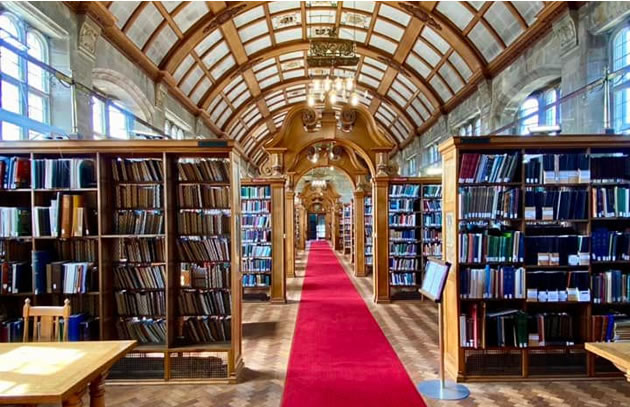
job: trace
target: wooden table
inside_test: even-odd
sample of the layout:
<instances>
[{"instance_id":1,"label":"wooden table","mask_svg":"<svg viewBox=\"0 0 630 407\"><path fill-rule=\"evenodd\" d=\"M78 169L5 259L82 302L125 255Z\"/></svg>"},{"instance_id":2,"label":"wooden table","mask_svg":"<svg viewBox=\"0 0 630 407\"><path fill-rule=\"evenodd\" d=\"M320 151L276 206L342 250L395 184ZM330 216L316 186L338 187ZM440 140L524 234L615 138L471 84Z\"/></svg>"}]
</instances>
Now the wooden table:
<instances>
[{"instance_id":1,"label":"wooden table","mask_svg":"<svg viewBox=\"0 0 630 407\"><path fill-rule=\"evenodd\" d=\"M630 342L615 342L609 343L594 342L585 344L585 349L611 362L619 369L623 372L627 380L630 381Z\"/></svg>"},{"instance_id":2,"label":"wooden table","mask_svg":"<svg viewBox=\"0 0 630 407\"><path fill-rule=\"evenodd\" d=\"M62 403L64 407L82 407L82 397L86 392L89 384L91 407L104 407L104 381L111 366L135 346L135 341L99 341L95 342L54 342L32 343L0 343L0 404L11 404L34 405L48 403Z\"/></svg>"}]
</instances>

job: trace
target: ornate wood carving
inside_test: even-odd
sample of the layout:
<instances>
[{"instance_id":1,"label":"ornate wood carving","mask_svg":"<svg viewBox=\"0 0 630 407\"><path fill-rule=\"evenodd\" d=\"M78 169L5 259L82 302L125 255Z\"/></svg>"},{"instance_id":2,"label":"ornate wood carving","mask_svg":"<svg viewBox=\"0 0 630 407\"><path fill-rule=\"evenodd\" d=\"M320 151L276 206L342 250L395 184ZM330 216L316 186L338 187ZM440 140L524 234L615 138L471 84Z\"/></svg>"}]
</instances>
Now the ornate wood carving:
<instances>
[{"instance_id":1,"label":"ornate wood carving","mask_svg":"<svg viewBox=\"0 0 630 407\"><path fill-rule=\"evenodd\" d=\"M308 107L305 107L302 111L302 122L304 127L309 131L311 131L315 129L317 123L318 115L316 110L312 108Z\"/></svg>"},{"instance_id":2,"label":"ornate wood carving","mask_svg":"<svg viewBox=\"0 0 630 407\"><path fill-rule=\"evenodd\" d=\"M436 21L433 17L432 17L423 9L421 7L414 4L410 4L409 2L401 2L398 4L415 17L432 28L436 30L440 30L443 28Z\"/></svg>"},{"instance_id":3,"label":"ornate wood carving","mask_svg":"<svg viewBox=\"0 0 630 407\"><path fill-rule=\"evenodd\" d=\"M357 112L354 108L350 108L346 107L341 111L340 118L341 126L342 130L347 132L351 130L355 123L357 119Z\"/></svg>"},{"instance_id":4,"label":"ornate wood carving","mask_svg":"<svg viewBox=\"0 0 630 407\"><path fill-rule=\"evenodd\" d=\"M247 6L246 2L238 5L224 9L213 18L204 29L203 32L206 34L210 32L229 21L234 17Z\"/></svg>"}]
</instances>

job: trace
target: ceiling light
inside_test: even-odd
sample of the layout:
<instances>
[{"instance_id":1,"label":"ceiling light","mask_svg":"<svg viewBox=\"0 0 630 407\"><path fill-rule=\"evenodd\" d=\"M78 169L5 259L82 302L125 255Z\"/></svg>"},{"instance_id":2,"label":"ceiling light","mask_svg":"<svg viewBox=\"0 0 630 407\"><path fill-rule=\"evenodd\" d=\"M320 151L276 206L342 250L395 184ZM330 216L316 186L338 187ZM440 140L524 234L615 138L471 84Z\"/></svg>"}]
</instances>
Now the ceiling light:
<instances>
[{"instance_id":1,"label":"ceiling light","mask_svg":"<svg viewBox=\"0 0 630 407\"><path fill-rule=\"evenodd\" d=\"M327 92L331 90L332 82L330 78L329 77L326 77L325 81L324 79L324 91Z\"/></svg>"},{"instance_id":2,"label":"ceiling light","mask_svg":"<svg viewBox=\"0 0 630 407\"><path fill-rule=\"evenodd\" d=\"M354 78L350 77L347 77L345 81L345 86L346 90L351 91L353 90L354 86Z\"/></svg>"},{"instance_id":3,"label":"ceiling light","mask_svg":"<svg viewBox=\"0 0 630 407\"><path fill-rule=\"evenodd\" d=\"M336 104L337 99L337 95L335 91L331 91L333 92L330 92L329 97L330 103L334 105L335 104Z\"/></svg>"},{"instance_id":4,"label":"ceiling light","mask_svg":"<svg viewBox=\"0 0 630 407\"><path fill-rule=\"evenodd\" d=\"M311 107L315 105L315 99L313 95L309 95L307 99L308 106L312 106Z\"/></svg>"},{"instance_id":5,"label":"ceiling light","mask_svg":"<svg viewBox=\"0 0 630 407\"><path fill-rule=\"evenodd\" d=\"M357 106L359 102L359 98L357 94L354 92L353 92L350 99L351 105L356 106Z\"/></svg>"}]
</instances>

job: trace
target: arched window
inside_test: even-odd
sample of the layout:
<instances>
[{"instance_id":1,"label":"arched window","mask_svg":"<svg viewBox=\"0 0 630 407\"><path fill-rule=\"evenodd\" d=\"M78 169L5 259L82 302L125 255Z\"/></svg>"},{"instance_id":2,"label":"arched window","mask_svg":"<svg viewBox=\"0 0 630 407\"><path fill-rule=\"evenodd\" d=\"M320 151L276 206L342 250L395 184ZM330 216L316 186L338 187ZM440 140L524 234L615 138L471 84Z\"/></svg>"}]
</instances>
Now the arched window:
<instances>
[{"instance_id":1,"label":"arched window","mask_svg":"<svg viewBox=\"0 0 630 407\"><path fill-rule=\"evenodd\" d=\"M3 12L0 16L0 37L8 43L10 47L0 47L0 92L2 96L0 100L0 107L7 112L16 114L41 123L49 123L50 98L49 91L48 73L41 67L16 53L14 49L27 52L29 56L48 65L48 44L46 39L41 33L29 26L12 14ZM31 130L26 119L24 126L11 122L3 121L0 127L0 135L2 140L16 140L39 137L41 133Z\"/></svg>"},{"instance_id":2,"label":"arched window","mask_svg":"<svg viewBox=\"0 0 630 407\"><path fill-rule=\"evenodd\" d=\"M125 112L127 108L120 103L107 99L107 100L94 96L92 98L92 111L93 129L95 138L104 138L129 139L134 129L134 125L135 117Z\"/></svg>"},{"instance_id":3,"label":"arched window","mask_svg":"<svg viewBox=\"0 0 630 407\"><path fill-rule=\"evenodd\" d=\"M554 126L560 124L560 105L557 103L560 98L560 90L558 82L552 85L542 88L530 94L521 105L518 112L518 123L517 130L519 135L526 135L530 133L530 128L541 126Z\"/></svg>"},{"instance_id":4,"label":"arched window","mask_svg":"<svg viewBox=\"0 0 630 407\"><path fill-rule=\"evenodd\" d=\"M614 128L616 132L621 133L630 132L630 72L626 72L615 77L613 84L613 112ZM624 27L613 36L612 43L612 59L613 71L625 70L630 65L630 52L629 48L630 38L630 27Z\"/></svg>"},{"instance_id":5,"label":"arched window","mask_svg":"<svg viewBox=\"0 0 630 407\"><path fill-rule=\"evenodd\" d=\"M468 137L473 136L481 136L481 120L479 116L475 116L465 122L460 126L458 131L458 135L463 137L466 136Z\"/></svg>"},{"instance_id":6,"label":"arched window","mask_svg":"<svg viewBox=\"0 0 630 407\"><path fill-rule=\"evenodd\" d=\"M179 126L169 119L165 119L165 134L171 138L172 139L184 139L185 131Z\"/></svg>"}]
</instances>

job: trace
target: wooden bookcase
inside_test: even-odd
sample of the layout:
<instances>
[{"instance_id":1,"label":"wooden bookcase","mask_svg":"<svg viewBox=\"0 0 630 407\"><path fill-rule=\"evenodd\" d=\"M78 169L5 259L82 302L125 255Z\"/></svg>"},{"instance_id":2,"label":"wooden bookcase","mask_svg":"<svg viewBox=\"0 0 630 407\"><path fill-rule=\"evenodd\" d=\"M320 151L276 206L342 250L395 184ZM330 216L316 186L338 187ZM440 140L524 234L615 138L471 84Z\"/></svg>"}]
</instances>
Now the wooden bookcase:
<instances>
[{"instance_id":1,"label":"wooden bookcase","mask_svg":"<svg viewBox=\"0 0 630 407\"><path fill-rule=\"evenodd\" d=\"M611 376L618 375L613 365L584 351L584 342L599 340L595 337L593 316L607 314L612 311L628 314L630 302L598 304L593 301L592 278L610 269L627 270L627 260L593 261L591 233L602 226L612 231L625 231L630 225L630 217L613 217L601 218L593 216L593 208L597 203L593 193L600 187L628 186L628 181L597 182L592 175L594 157L630 152L630 140L625 136L577 135L552 137L536 136L521 137L497 136L467 138L453 137L439 146L443 162L443 252L445 260L452 264L444 293L445 367L450 375L460 381L534 380ZM461 298L462 274L471 268L484 268L488 264L494 269L501 267L519 267L525 272L525 289L534 285L534 273L572 273L585 276L590 297L558 299L548 288L542 292L552 301L543 301L536 293L508 298L501 294L483 298L466 294ZM519 252L523 258L506 258L512 261L487 262L485 258L479 263L471 264L460 261L461 232L494 234L496 230L523 234L525 242ZM470 173L468 163L462 172L462 158L465 154L487 154L492 155L517 154L517 165L513 179L505 178L499 182L476 182L460 177ZM485 329L489 313L509 310L527 321L526 339L523 346L485 346L490 336ZM475 219L477 212L463 213L462 205L474 202L464 196L473 188L488 190L497 187L521 196L513 207L517 210L506 217L486 213ZM574 207L586 208L586 216L572 219L559 215L561 206L542 204L544 215L532 210L531 199L524 203L528 190L531 198L533 193L547 194L551 191L585 191L586 203ZM559 236L583 236L576 241L590 243L579 247L567 266L556 259L574 251L541 249L529 243L541 237L556 241ZM541 317L561 315L571 322L562 343L541 344ZM551 168L560 168L565 173L557 178L551 171L548 179L527 178L525 164L547 159ZM470 315L477 315L482 326L476 328L481 337L476 347L463 343L460 315L467 322ZM566 156L578 154L586 156L579 171L567 171ZM553 325L546 336L551 336ZM572 281L569 275L565 281Z\"/></svg>"},{"instance_id":2,"label":"wooden bookcase","mask_svg":"<svg viewBox=\"0 0 630 407\"><path fill-rule=\"evenodd\" d=\"M31 160L80 158L93 160L95 185L78 188L34 188L32 184L27 187L2 192L1 207L21 206L35 214L35 208L50 206L59 193L80 196L85 206L85 225L89 225L89 235L56 237L48 236L1 239L3 245L19 243L25 247L5 251L3 260L17 260L13 253L21 253L31 273L31 251L48 251L51 261L65 260L69 261L88 260L95 269L95 274L86 292L74 294L39 292L23 292L0 295L0 304L11 318L20 318L25 297L31 298L33 305L60 305L66 297L71 299L73 313L88 313L96 322L90 340L126 339L124 327L133 325L146 334L147 341L138 345L130 354L111 368L111 381L235 382L242 367L241 248L240 152L232 142L223 140L193 141L107 141L3 142L0 146L0 157L20 156ZM219 261L197 258L197 251L190 257L177 247L191 242L223 245L225 257ZM181 176L179 165L184 164L225 166L225 177L206 178L200 171L192 178ZM199 298L205 295L217 295L216 309L187 314L186 298ZM193 337L190 324L215 324L214 339L204 341L203 336ZM131 227L128 217L155 216L154 230ZM128 309L120 308L117 301L130 296L136 301L151 300L153 305ZM196 224L199 229L190 229L192 222L186 216L217 220L211 226ZM137 280L151 269L154 275L130 286L118 275ZM206 289L193 283L192 274L206 278ZM113 174L122 164L129 171L126 176ZM30 231L37 220L34 215L28 221ZM145 325L155 328L150 336ZM33 270L32 281L37 277Z\"/></svg>"},{"instance_id":3,"label":"wooden bookcase","mask_svg":"<svg viewBox=\"0 0 630 407\"><path fill-rule=\"evenodd\" d=\"M372 199L370 195L365 196L364 211L365 245L364 253L365 259L365 276L371 273L373 266L373 212Z\"/></svg>"},{"instance_id":4,"label":"wooden bookcase","mask_svg":"<svg viewBox=\"0 0 630 407\"><path fill-rule=\"evenodd\" d=\"M353 230L352 221L352 203L343 204L342 221L343 249L343 253L350 256L351 259L353 255L353 251L352 228Z\"/></svg>"},{"instance_id":5,"label":"wooden bookcase","mask_svg":"<svg viewBox=\"0 0 630 407\"><path fill-rule=\"evenodd\" d=\"M241 269L245 280L245 275L255 276L258 280L267 279L266 283L249 286L243 282L243 295L245 299L265 298L274 303L286 303L286 289L284 267L284 183L282 179L266 178L257 178L255 179L241 179L241 192L243 223L243 236L247 235L247 229L265 237L264 241L253 242L243 239L243 264ZM247 246L269 247L271 251L270 256L245 256ZM262 216L266 222L262 227L257 226L253 228L246 226L247 218L256 218ZM267 263L264 272L250 270L245 266L252 261ZM245 212L246 205L255 206L263 204L267 208L261 212ZM265 197L243 198L248 191L265 191Z\"/></svg>"},{"instance_id":6,"label":"wooden bookcase","mask_svg":"<svg viewBox=\"0 0 630 407\"><path fill-rule=\"evenodd\" d=\"M427 257L423 253L423 237L425 233L441 231L441 225L434 222L425 223L427 217L432 219L439 217L439 213L424 213L424 188L441 184L441 179L433 177L411 177L409 178L393 178L389 180L388 208L389 212L388 245L388 252L389 266L388 270L389 292L390 299L395 300L420 299L419 289L422 280L424 267ZM413 193L394 193L394 189L406 187L415 189ZM401 218L405 216L405 222L400 224ZM392 223L393 218L396 222Z\"/></svg>"}]
</instances>

